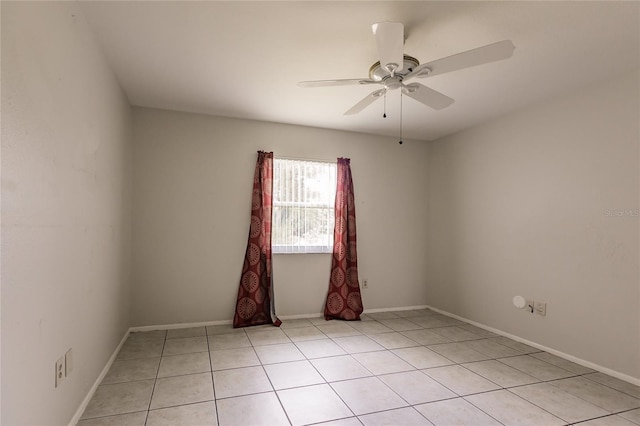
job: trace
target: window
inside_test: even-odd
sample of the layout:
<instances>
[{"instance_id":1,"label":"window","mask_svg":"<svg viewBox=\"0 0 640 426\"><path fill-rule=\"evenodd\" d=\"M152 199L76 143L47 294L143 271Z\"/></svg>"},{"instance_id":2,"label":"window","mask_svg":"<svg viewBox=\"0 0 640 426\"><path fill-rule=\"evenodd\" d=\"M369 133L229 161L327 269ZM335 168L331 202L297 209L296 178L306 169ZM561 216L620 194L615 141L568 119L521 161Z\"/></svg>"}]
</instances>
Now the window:
<instances>
[{"instance_id":1,"label":"window","mask_svg":"<svg viewBox=\"0 0 640 426\"><path fill-rule=\"evenodd\" d=\"M336 163L282 159L275 158L273 168L273 198L272 249L274 253L331 253L333 248L334 212L336 181Z\"/></svg>"}]
</instances>

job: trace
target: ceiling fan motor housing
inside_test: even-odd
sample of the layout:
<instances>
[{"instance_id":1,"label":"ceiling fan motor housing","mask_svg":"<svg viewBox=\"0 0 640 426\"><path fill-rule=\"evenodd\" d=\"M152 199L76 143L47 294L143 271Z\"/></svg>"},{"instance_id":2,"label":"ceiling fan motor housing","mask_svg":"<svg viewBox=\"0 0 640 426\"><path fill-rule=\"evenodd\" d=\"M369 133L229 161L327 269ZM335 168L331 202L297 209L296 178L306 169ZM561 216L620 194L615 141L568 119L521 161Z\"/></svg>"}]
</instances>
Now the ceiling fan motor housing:
<instances>
[{"instance_id":1,"label":"ceiling fan motor housing","mask_svg":"<svg viewBox=\"0 0 640 426\"><path fill-rule=\"evenodd\" d=\"M386 78L391 77L391 72L381 65L379 60L370 67L369 74L370 79L380 82ZM402 79L402 77L410 73L413 69L419 65L419 61L415 58L405 54L403 60L403 67L401 71L394 74L395 77L399 77L400 82Z\"/></svg>"}]
</instances>

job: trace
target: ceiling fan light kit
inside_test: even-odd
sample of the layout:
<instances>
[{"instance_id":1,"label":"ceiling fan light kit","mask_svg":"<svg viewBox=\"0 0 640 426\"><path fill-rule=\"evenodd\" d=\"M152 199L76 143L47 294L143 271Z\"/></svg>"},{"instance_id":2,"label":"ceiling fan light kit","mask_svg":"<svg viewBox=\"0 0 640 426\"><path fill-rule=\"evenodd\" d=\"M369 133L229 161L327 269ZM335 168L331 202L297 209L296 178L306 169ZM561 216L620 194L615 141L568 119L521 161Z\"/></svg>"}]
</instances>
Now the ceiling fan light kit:
<instances>
[{"instance_id":1,"label":"ceiling fan light kit","mask_svg":"<svg viewBox=\"0 0 640 426\"><path fill-rule=\"evenodd\" d=\"M424 78L505 59L511 57L515 48L511 40L505 40L460 53L420 65L419 60L411 56L404 54L404 27L402 23L390 22L381 22L372 24L372 29L376 42L380 59L369 68L369 78L333 80L303 81L297 84L302 87L319 87L349 85L361 85L378 84L384 87L372 92L343 114L348 115L357 114L391 90L401 89L403 94L435 110L439 110L449 106L454 102L452 98L419 83L404 84L412 78Z\"/></svg>"}]
</instances>

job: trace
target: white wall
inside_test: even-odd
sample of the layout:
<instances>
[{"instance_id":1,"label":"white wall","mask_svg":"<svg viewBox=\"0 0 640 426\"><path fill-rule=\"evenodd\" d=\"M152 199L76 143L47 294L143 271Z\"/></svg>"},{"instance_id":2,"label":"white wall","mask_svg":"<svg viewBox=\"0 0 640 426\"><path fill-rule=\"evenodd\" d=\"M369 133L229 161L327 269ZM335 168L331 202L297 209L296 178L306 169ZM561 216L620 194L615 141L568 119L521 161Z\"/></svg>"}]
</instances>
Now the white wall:
<instances>
[{"instance_id":1,"label":"white wall","mask_svg":"<svg viewBox=\"0 0 640 426\"><path fill-rule=\"evenodd\" d=\"M132 184L131 109L103 59L77 6L70 2L2 2L2 322L2 425L61 425L69 422L130 325L130 279ZM70 348L74 348L74 371L58 388L54 389L54 362Z\"/></svg>"},{"instance_id":2,"label":"white wall","mask_svg":"<svg viewBox=\"0 0 640 426\"><path fill-rule=\"evenodd\" d=\"M636 378L640 378L639 189L639 77L635 72L557 100L545 103L429 144L429 303L434 306ZM514 308L510 300L515 295L548 302L547 317L535 316Z\"/></svg>"},{"instance_id":3,"label":"white wall","mask_svg":"<svg viewBox=\"0 0 640 426\"><path fill-rule=\"evenodd\" d=\"M287 125L136 108L134 112L135 153L134 158L134 253L133 326L232 319L248 233L252 183L257 149L272 151L278 156L333 160L340 156L351 158L357 208L360 278L370 278L370 287L362 292L365 309L426 304L426 296L426 144L406 142L402 146L391 138ZM278 315L319 314L323 309L329 278L330 254L318 255L274 255L274 274Z\"/></svg>"}]
</instances>

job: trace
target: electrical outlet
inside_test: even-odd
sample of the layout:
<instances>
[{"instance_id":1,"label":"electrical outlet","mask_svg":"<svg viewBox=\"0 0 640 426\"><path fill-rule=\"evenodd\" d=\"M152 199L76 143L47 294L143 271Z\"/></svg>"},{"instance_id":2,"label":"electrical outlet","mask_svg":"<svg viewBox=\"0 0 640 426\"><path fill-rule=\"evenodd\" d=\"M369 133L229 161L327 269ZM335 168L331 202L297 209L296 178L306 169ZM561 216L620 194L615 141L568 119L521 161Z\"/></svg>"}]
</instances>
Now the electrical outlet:
<instances>
[{"instance_id":1,"label":"electrical outlet","mask_svg":"<svg viewBox=\"0 0 640 426\"><path fill-rule=\"evenodd\" d=\"M535 313L540 314L538 315L545 316L546 314L546 302L534 302L534 307Z\"/></svg>"},{"instance_id":2,"label":"electrical outlet","mask_svg":"<svg viewBox=\"0 0 640 426\"><path fill-rule=\"evenodd\" d=\"M366 279L363 279L363 288L368 288L368 279L364 278Z\"/></svg>"},{"instance_id":3,"label":"electrical outlet","mask_svg":"<svg viewBox=\"0 0 640 426\"><path fill-rule=\"evenodd\" d=\"M57 388L65 378L65 360L63 356L56 361L55 366L55 387Z\"/></svg>"},{"instance_id":4,"label":"electrical outlet","mask_svg":"<svg viewBox=\"0 0 640 426\"><path fill-rule=\"evenodd\" d=\"M73 370L73 355L72 348L70 348L66 353L64 359L65 357L65 377L70 375L70 374Z\"/></svg>"}]
</instances>

